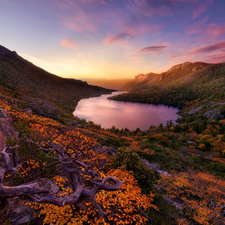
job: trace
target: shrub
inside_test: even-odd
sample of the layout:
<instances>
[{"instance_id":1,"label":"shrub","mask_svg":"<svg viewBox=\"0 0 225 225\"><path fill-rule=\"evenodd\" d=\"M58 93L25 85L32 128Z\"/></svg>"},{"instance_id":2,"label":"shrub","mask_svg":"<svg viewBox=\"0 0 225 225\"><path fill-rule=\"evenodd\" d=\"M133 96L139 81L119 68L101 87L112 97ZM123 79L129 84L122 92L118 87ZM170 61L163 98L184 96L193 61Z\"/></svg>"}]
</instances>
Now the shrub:
<instances>
[{"instance_id":1,"label":"shrub","mask_svg":"<svg viewBox=\"0 0 225 225\"><path fill-rule=\"evenodd\" d=\"M120 168L121 166L125 166L126 170L129 171L133 171L134 175L134 176L138 181L143 193L149 193L149 192L152 188L152 186L154 181L154 177L153 173L150 169L146 168L141 159L139 155L132 150L128 148L121 148L123 147L119 148L116 154L116 156L112 157L113 167L116 168Z\"/></svg>"}]
</instances>

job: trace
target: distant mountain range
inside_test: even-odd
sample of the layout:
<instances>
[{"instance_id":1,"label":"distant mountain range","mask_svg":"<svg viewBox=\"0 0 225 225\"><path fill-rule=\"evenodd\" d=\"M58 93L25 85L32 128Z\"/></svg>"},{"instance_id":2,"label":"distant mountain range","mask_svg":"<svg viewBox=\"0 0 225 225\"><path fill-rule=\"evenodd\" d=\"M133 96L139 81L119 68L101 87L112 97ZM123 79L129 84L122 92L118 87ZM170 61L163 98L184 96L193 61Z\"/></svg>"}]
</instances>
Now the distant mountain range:
<instances>
[{"instance_id":1,"label":"distant mountain range","mask_svg":"<svg viewBox=\"0 0 225 225\"><path fill-rule=\"evenodd\" d=\"M50 104L50 102L54 104L54 107L58 107L63 110L73 111L78 101L83 98L91 97L95 96L99 96L103 94L111 93L112 90L107 89L97 86L89 85L85 82L79 80L73 79L68 79L57 76L50 73L36 66L30 62L26 60L20 56L14 51L10 51L10 50L0 45L0 92L9 94L13 97L26 102L29 106L33 107L39 105L46 105Z\"/></svg>"},{"instance_id":2,"label":"distant mountain range","mask_svg":"<svg viewBox=\"0 0 225 225\"><path fill-rule=\"evenodd\" d=\"M118 90L122 90L123 86L128 83L128 82L132 80L133 79L123 78L118 79L106 78L84 78L86 79L81 79L84 80L89 83L88 84L100 86L105 88Z\"/></svg>"},{"instance_id":3,"label":"distant mountain range","mask_svg":"<svg viewBox=\"0 0 225 225\"><path fill-rule=\"evenodd\" d=\"M172 68L165 72L160 74L151 73L145 74L147 75L141 74L137 75L134 79L123 86L123 89L130 92L117 96L110 97L110 99L114 100L145 103L158 104L163 104L183 108L192 105L194 101L216 101L222 104L225 99L225 63L215 64L209 64L201 62L185 62L185 63L173 66Z\"/></svg>"},{"instance_id":4,"label":"distant mountain range","mask_svg":"<svg viewBox=\"0 0 225 225\"><path fill-rule=\"evenodd\" d=\"M186 63L179 64L174 66L167 71L160 74L153 73L143 74L136 75L135 78L123 86L122 89L129 91L142 91L150 88L154 86L167 86L172 84L175 82L183 83L190 79L194 79L197 75L198 73L203 71L210 66L214 65L201 62L193 62L195 63L188 62L184 62Z\"/></svg>"}]
</instances>

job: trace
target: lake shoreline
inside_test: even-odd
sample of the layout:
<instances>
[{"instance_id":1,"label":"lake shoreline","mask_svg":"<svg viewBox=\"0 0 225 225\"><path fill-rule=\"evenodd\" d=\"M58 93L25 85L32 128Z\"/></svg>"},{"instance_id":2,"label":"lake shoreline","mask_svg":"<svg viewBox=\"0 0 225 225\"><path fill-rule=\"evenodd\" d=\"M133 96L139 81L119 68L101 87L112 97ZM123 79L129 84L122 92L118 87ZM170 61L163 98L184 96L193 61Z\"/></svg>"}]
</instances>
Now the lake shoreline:
<instances>
[{"instance_id":1,"label":"lake shoreline","mask_svg":"<svg viewBox=\"0 0 225 225\"><path fill-rule=\"evenodd\" d=\"M155 105L151 104L143 103L129 102L115 101L107 98L113 96L118 95L125 92L123 91L116 91L109 94L104 94L99 97L86 98L78 102L77 106L73 114L76 117L87 120L99 125L103 128L110 129L111 127L115 127L119 129L124 129L135 130L138 128L143 131L148 130L150 126L158 126L162 123L165 127L168 121L172 120L174 124L177 124L176 120L180 117L177 113L180 109L170 106L166 106L162 104Z\"/></svg>"}]
</instances>

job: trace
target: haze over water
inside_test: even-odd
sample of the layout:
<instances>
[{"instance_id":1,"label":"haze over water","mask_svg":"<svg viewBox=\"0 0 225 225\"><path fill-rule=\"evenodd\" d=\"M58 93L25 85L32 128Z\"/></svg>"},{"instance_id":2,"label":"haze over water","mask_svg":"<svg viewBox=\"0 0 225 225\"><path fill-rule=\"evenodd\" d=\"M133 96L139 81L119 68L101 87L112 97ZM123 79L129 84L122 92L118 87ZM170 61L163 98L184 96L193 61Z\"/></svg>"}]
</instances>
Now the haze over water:
<instances>
[{"instance_id":1,"label":"haze over water","mask_svg":"<svg viewBox=\"0 0 225 225\"><path fill-rule=\"evenodd\" d=\"M88 121L92 121L96 124L100 124L102 128L110 128L114 126L119 129L123 129L127 128L130 130L134 130L139 127L142 130L147 130L152 124L157 126L161 124L166 125L167 121L172 119L174 123L179 116L175 113L179 112L178 108L165 106L166 105L157 105L138 103L123 102L111 100L107 99L107 97L120 94L124 92L113 92L112 94L108 94L97 97L80 100L73 114L74 116L85 119Z\"/></svg>"}]
</instances>

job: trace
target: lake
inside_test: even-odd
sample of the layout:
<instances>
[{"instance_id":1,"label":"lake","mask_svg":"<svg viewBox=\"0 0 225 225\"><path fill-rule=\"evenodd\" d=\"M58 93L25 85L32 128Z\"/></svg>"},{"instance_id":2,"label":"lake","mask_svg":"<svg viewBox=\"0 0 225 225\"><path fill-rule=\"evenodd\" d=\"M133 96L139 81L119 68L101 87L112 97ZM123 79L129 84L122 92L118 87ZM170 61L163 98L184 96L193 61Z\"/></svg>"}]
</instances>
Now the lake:
<instances>
[{"instance_id":1,"label":"lake","mask_svg":"<svg viewBox=\"0 0 225 225\"><path fill-rule=\"evenodd\" d=\"M127 128L132 131L139 127L143 131L148 130L151 125L155 125L157 126L161 124L166 125L168 120L172 120L175 124L175 120L180 117L176 114L180 109L163 105L158 105L139 103L123 102L111 100L107 99L107 97L117 95L125 92L118 91L111 94L106 94L99 97L88 98L80 100L78 104L73 113L73 115L81 119L85 119L88 121L92 121L96 124L100 124L102 128L110 128L114 126L119 129L123 129Z\"/></svg>"}]
</instances>

